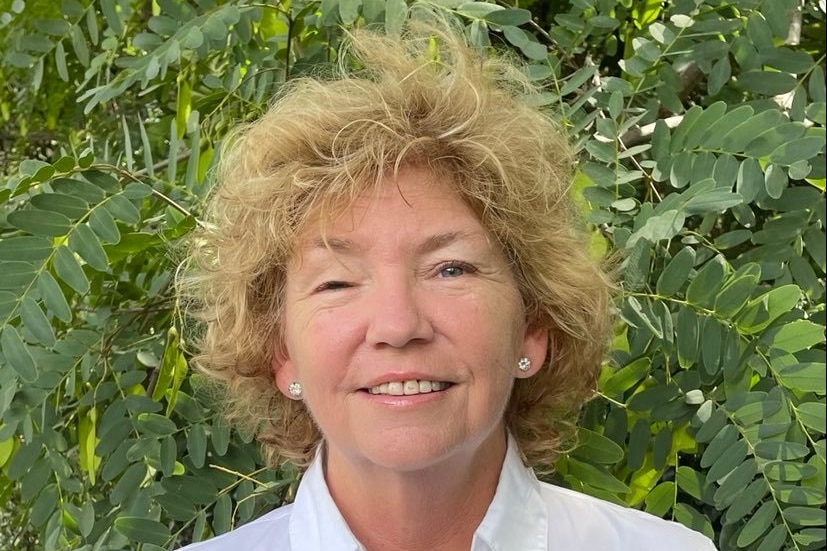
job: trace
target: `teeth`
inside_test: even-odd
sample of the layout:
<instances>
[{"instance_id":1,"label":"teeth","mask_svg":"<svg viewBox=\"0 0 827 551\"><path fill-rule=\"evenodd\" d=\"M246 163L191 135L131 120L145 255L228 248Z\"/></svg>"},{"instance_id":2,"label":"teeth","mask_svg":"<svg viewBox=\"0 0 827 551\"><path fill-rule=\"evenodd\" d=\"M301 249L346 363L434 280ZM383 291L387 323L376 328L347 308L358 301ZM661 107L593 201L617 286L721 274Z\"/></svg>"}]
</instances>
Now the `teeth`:
<instances>
[{"instance_id":1,"label":"teeth","mask_svg":"<svg viewBox=\"0 0 827 551\"><path fill-rule=\"evenodd\" d=\"M397 381L379 384L369 389L370 394L376 394L400 396L405 395L413 395L441 391L448 387L448 383L438 381L418 380L408 380L404 381Z\"/></svg>"}]
</instances>

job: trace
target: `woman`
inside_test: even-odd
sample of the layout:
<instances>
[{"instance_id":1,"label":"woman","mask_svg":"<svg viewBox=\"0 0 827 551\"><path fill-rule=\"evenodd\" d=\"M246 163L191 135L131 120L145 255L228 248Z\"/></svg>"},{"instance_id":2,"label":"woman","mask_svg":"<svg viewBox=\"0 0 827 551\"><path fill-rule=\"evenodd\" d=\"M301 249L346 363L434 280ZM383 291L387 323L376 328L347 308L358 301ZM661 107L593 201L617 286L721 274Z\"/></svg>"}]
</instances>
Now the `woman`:
<instances>
[{"instance_id":1,"label":"woman","mask_svg":"<svg viewBox=\"0 0 827 551\"><path fill-rule=\"evenodd\" d=\"M478 58L450 32L412 30L401 42L360 30L348 39L350 65L331 80L305 79L291 83L265 116L242 130L225 156L208 215L215 229L200 236L194 255L201 270L196 278L207 326L200 363L206 372L226 382L231 397L228 416L256 431L270 465L285 458L307 467L293 504L189 550L525 550L570 549L695 551L714 548L705 537L673 523L540 482L528 467L548 468L559 453L579 406L592 394L610 326L608 282L589 255L568 193L573 158L555 126L520 99L534 92L516 68L504 60Z\"/></svg>"}]
</instances>

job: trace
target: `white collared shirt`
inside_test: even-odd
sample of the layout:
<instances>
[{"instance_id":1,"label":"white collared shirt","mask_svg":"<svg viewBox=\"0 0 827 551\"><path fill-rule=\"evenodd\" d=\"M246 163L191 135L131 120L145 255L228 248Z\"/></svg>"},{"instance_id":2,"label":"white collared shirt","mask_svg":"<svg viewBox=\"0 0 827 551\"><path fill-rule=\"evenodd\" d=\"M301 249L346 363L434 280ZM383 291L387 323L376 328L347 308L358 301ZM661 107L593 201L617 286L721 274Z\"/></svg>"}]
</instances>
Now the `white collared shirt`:
<instances>
[{"instance_id":1,"label":"white collared shirt","mask_svg":"<svg viewBox=\"0 0 827 551\"><path fill-rule=\"evenodd\" d=\"M494 498L475 533L470 551L663 551L716 551L708 538L677 523L663 520L647 513L609 503L590 496L539 481L531 470L523 465L514 439L509 437L509 445ZM207 541L191 545L180 551L365 551L350 530L329 493L319 455L302 478L294 503L275 510L232 531Z\"/></svg>"}]
</instances>

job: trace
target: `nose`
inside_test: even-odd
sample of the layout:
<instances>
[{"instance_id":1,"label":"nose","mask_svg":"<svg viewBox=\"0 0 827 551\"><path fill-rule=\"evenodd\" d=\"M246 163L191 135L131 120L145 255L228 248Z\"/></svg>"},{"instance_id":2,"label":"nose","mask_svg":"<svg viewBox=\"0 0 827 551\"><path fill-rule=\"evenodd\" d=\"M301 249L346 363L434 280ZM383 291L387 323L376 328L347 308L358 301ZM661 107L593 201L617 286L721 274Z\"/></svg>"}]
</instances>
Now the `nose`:
<instances>
[{"instance_id":1,"label":"nose","mask_svg":"<svg viewBox=\"0 0 827 551\"><path fill-rule=\"evenodd\" d=\"M427 342L433 338L433 327L424 310L424 303L421 291L417 289L414 282L398 278L394 281L379 281L370 292L368 308L370 318L366 336L367 343L377 346L385 345L396 348L401 348L413 342Z\"/></svg>"}]
</instances>

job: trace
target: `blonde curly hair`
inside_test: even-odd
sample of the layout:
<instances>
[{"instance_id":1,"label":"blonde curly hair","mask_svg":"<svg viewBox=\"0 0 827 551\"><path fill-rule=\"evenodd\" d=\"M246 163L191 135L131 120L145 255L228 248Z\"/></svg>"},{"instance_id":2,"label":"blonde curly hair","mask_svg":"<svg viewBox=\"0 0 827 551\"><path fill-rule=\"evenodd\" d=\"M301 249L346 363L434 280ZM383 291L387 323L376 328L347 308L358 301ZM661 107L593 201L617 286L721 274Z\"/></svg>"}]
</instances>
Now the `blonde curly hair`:
<instances>
[{"instance_id":1,"label":"blonde curly hair","mask_svg":"<svg viewBox=\"0 0 827 551\"><path fill-rule=\"evenodd\" d=\"M201 352L195 359L200 370L227 385L226 418L258 436L266 462L273 467L284 458L306 467L322 435L303 403L284 397L276 388L270 360L282 344L283 293L286 269L305 221L313 215L324 220L343 212L363 193L380 185L386 172L413 165L446 176L508 255L530 325L548 328L551 346L544 366L534 377L516 380L504 420L530 466L550 466L565 445L579 407L593 394L610 327L608 314L610 282L588 251L585 233L569 194L574 161L569 145L550 119L523 100L538 92L517 65L501 56L485 56L468 48L456 32L443 26L409 24L400 40L367 30L352 31L346 38L335 74L328 78L300 78L288 83L262 118L238 129L223 153L216 185L207 204L206 227L193 238L184 292L195 298L193 309L202 321Z\"/></svg>"}]
</instances>

